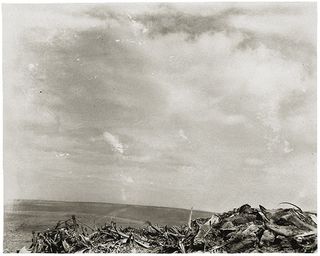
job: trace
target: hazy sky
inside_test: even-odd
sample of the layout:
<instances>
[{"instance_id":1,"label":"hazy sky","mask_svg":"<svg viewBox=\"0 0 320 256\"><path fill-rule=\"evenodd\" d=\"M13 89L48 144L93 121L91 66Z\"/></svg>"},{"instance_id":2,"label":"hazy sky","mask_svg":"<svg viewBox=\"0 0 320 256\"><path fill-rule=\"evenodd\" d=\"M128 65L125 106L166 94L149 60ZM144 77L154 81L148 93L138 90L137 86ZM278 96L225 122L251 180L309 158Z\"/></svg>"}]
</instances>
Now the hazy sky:
<instances>
[{"instance_id":1,"label":"hazy sky","mask_svg":"<svg viewBox=\"0 0 320 256\"><path fill-rule=\"evenodd\" d=\"M34 5L7 5L3 6L4 126L4 144L5 200L18 198L108 202L179 207L218 211L231 209L245 203L276 208L281 201L289 201L307 209L316 208L316 7L314 3L293 4L289 3L229 4L208 3L204 4Z\"/></svg>"}]
</instances>

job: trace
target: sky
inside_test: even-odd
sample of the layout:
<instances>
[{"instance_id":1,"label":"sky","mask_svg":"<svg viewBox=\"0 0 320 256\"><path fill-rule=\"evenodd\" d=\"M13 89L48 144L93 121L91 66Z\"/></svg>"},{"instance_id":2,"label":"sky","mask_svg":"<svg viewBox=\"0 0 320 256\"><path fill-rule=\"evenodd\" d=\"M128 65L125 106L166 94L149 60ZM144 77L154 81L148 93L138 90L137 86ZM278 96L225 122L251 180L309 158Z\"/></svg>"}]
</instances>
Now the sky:
<instances>
[{"instance_id":1,"label":"sky","mask_svg":"<svg viewBox=\"0 0 320 256\"><path fill-rule=\"evenodd\" d=\"M316 209L316 3L277 3L231 3L91 4L3 5L4 153L4 201L15 199L36 199L103 202L190 208L213 211L229 210L246 203L256 206L260 204L268 208L279 207L279 202L288 201L306 209Z\"/></svg>"}]
</instances>

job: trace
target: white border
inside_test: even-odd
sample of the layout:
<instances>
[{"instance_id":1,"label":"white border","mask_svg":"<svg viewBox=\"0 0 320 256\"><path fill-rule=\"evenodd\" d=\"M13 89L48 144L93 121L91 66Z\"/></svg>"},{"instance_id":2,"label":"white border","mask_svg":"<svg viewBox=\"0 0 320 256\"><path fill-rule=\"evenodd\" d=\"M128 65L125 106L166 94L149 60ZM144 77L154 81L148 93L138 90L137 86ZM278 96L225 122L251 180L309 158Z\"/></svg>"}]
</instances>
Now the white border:
<instances>
[{"instance_id":1,"label":"white border","mask_svg":"<svg viewBox=\"0 0 320 256\"><path fill-rule=\"evenodd\" d=\"M2 4L78 4L76 3L85 4L90 4L113 3L161 3L165 2L174 3L195 3L214 2L218 3L229 2L241 2L239 3L252 2L262 3L269 2L298 2L313 3L317 3L317 78L319 73L319 57L318 53L320 48L318 37L319 39L319 21L318 17L320 8L320 4L316 1L302 0L298 1L286 0L271 1L251 0L242 1L234 0L226 0L220 1L204 0L200 1L188 0L150 0L146 1L138 0L120 0L116 1L104 0L97 0L93 1L83 0L65 0L63 1L59 0L55 1L49 0L18 1L10 0L0 0L1 6L0 32L1 36L1 47L0 56L2 60ZM3 207L4 195L3 186L4 182L3 177L3 121L3 86L2 65L2 61L0 65L1 69L0 75L1 81L0 96L1 100L0 109L0 119L2 123L0 130L1 131L0 142L1 146L0 159L2 174L0 177L0 182L1 186L0 193L0 201L1 205L0 216L0 228L1 232L0 239L0 254L4 253L3 252L3 213L4 209ZM317 120L319 120L319 106L318 101L320 94L320 90L317 88ZM319 212L319 185L317 187L317 212ZM320 128L317 121L317 149L319 144L320 140L318 135L320 130ZM283 255L283 253L265 253L262 255L271 255L269 256ZM317 166L317 184L320 184L319 181L318 168L318 164ZM251 254L241 253L243 254L232 254L235 255L253 255ZM319 162L319 156L317 153L317 163ZM229 255L227 254L223 254L217 253L216 255ZM196 253L196 255L202 255L202 253ZM305 255L297 253L293 255ZM133 254L121 254L130 256ZM149 254L138 254L141 255L151 255ZM11 253L10 255L15 255L15 253ZM45 254L37 254L40 255L47 255ZM317 79L317 85L319 84ZM90 255L96 255L95 253Z\"/></svg>"}]
</instances>

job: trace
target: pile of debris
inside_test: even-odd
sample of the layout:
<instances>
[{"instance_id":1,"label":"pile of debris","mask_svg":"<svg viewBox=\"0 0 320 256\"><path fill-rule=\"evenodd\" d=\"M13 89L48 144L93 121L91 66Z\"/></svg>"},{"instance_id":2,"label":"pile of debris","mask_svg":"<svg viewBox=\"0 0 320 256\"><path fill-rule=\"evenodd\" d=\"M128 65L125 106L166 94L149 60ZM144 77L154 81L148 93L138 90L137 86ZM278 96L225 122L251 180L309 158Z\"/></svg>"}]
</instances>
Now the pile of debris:
<instances>
[{"instance_id":1,"label":"pile of debris","mask_svg":"<svg viewBox=\"0 0 320 256\"><path fill-rule=\"evenodd\" d=\"M192 210L187 224L181 226L161 227L148 222L140 228L118 227L114 221L99 228L93 228L80 222L75 216L68 220L58 222L56 226L43 232L33 233L32 245L26 250L25 246L20 252L47 253L189 253L193 252L228 253L253 252L257 253L264 252L315 252L317 248L317 234L316 213L304 212L298 207L282 209L268 210L261 206L258 210L246 204L234 210L220 214L214 214L211 218L203 219L192 219Z\"/></svg>"}]
</instances>

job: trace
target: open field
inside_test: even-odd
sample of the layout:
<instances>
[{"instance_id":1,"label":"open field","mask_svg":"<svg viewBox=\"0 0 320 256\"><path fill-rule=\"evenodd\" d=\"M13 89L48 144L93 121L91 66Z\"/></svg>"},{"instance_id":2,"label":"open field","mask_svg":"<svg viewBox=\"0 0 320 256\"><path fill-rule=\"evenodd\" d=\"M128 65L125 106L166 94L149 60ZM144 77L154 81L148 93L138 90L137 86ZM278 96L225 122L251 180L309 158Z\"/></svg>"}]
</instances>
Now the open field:
<instances>
[{"instance_id":1,"label":"open field","mask_svg":"<svg viewBox=\"0 0 320 256\"><path fill-rule=\"evenodd\" d=\"M76 253L80 252L109 253L135 253L139 252L150 253L180 253L207 252L213 253L222 252L232 253L247 252L315 252L317 248L317 228L316 213L304 211L295 204L283 202L290 207L273 209L267 209L260 205L256 209L247 204L229 211L221 213L214 213L194 211L191 217L189 210L160 207L95 203L54 202L42 201L27 201L23 200L6 206L5 211L5 236L4 242L5 252L14 252L23 247L21 252L50 253ZM32 231L37 232L31 244Z\"/></svg>"},{"instance_id":2,"label":"open field","mask_svg":"<svg viewBox=\"0 0 320 256\"><path fill-rule=\"evenodd\" d=\"M121 226L131 226L133 227L143 225L147 220L161 225L178 225L187 223L190 210L162 207L127 205L103 203L75 202L44 201L34 200L19 200L4 206L4 249L8 249L11 253L25 246L29 246L32 238L31 231L42 231L57 224L57 221L67 219L74 214L84 223L94 226L95 223L98 226L103 224L112 220ZM192 215L196 218L212 216L210 212L194 211Z\"/></svg>"}]
</instances>

